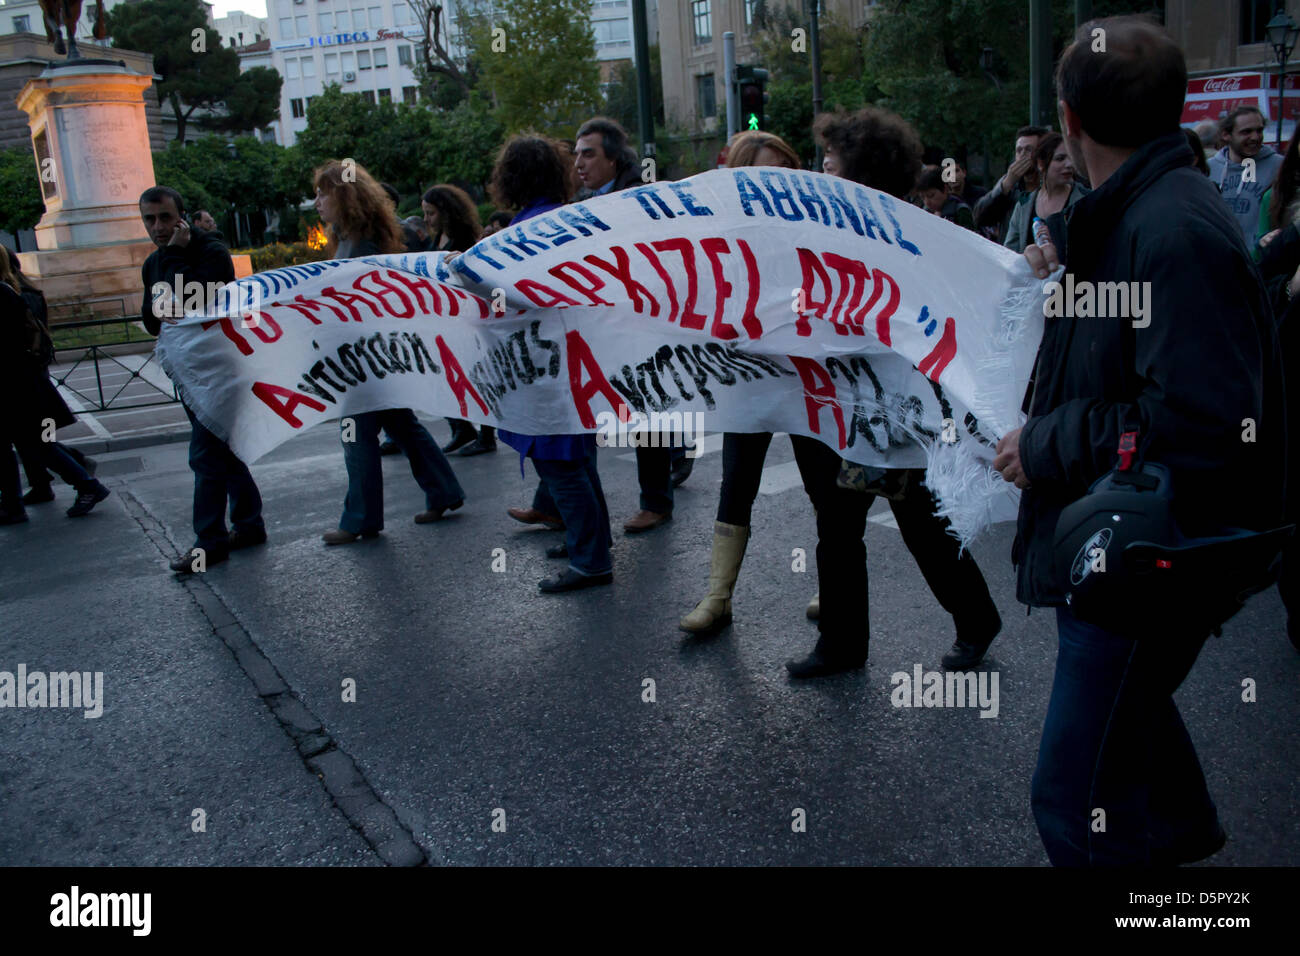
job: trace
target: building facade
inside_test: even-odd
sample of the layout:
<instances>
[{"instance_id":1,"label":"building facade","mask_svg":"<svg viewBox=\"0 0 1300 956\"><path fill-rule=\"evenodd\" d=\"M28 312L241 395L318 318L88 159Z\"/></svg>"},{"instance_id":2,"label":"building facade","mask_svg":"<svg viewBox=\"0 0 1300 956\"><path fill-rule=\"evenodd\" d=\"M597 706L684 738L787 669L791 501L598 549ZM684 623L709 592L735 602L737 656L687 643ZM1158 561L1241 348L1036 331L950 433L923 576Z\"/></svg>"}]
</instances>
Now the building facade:
<instances>
[{"instance_id":1,"label":"building facade","mask_svg":"<svg viewBox=\"0 0 1300 956\"><path fill-rule=\"evenodd\" d=\"M233 11L223 17L213 19L212 24L221 36L222 46L238 48L250 46L268 38L268 22L266 18L261 18L239 11Z\"/></svg>"},{"instance_id":2,"label":"building facade","mask_svg":"<svg viewBox=\"0 0 1300 956\"><path fill-rule=\"evenodd\" d=\"M735 36L737 64L753 63L756 22L762 0L677 0L663 5L659 15L660 50L663 78L665 115L669 123L693 130L712 131L726 129L726 83L723 62L723 34L731 31ZM856 29L866 25L878 0L821 0L822 16L830 15ZM765 0L768 7L797 8L803 0Z\"/></svg>"}]
</instances>

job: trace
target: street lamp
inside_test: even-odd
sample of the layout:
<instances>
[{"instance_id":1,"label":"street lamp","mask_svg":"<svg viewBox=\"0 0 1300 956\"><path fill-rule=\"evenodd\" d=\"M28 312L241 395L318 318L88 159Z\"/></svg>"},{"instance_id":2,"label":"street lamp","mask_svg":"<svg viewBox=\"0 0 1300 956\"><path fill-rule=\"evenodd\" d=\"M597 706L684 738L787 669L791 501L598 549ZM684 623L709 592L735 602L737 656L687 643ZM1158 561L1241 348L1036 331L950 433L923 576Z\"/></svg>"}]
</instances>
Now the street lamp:
<instances>
[{"instance_id":1,"label":"street lamp","mask_svg":"<svg viewBox=\"0 0 1300 956\"><path fill-rule=\"evenodd\" d=\"M1278 125L1278 143L1280 149L1282 142L1282 124L1287 62L1300 34L1300 28L1283 8L1266 25L1265 32L1269 43L1280 65L1279 80Z\"/></svg>"}]
</instances>

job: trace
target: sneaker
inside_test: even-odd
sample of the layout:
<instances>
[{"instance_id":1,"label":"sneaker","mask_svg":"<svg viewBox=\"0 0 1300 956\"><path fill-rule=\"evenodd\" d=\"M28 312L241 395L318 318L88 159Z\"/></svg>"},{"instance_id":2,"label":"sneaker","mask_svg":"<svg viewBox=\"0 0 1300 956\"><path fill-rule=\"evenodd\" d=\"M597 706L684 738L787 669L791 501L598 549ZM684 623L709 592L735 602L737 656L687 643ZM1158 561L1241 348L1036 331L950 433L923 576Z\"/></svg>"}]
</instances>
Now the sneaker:
<instances>
[{"instance_id":1,"label":"sneaker","mask_svg":"<svg viewBox=\"0 0 1300 956\"><path fill-rule=\"evenodd\" d=\"M70 517L79 517L89 514L97 504L107 498L110 494L110 490L100 482L95 481L79 492L74 503L65 513Z\"/></svg>"},{"instance_id":2,"label":"sneaker","mask_svg":"<svg viewBox=\"0 0 1300 956\"><path fill-rule=\"evenodd\" d=\"M495 438L486 439L479 437L469 444L461 448L458 453L461 457L470 457L484 453L495 452L497 449L497 444Z\"/></svg>"},{"instance_id":3,"label":"sneaker","mask_svg":"<svg viewBox=\"0 0 1300 956\"><path fill-rule=\"evenodd\" d=\"M200 550L197 546L188 552L179 556L169 563L169 569L180 577L198 572L195 566L198 556L195 552ZM203 560L203 570L220 563L225 562L228 558L228 552L220 549L204 549Z\"/></svg>"},{"instance_id":4,"label":"sneaker","mask_svg":"<svg viewBox=\"0 0 1300 956\"><path fill-rule=\"evenodd\" d=\"M228 543L228 551L234 551L263 544L267 542L267 535L265 529L257 530L249 530L235 529L229 534Z\"/></svg>"},{"instance_id":5,"label":"sneaker","mask_svg":"<svg viewBox=\"0 0 1300 956\"><path fill-rule=\"evenodd\" d=\"M25 505L32 505L51 502L55 500L55 495L50 485L46 485L42 487L30 489L26 494L22 496L22 503Z\"/></svg>"},{"instance_id":6,"label":"sneaker","mask_svg":"<svg viewBox=\"0 0 1300 956\"><path fill-rule=\"evenodd\" d=\"M685 482L692 473L694 464L694 458L689 456L684 456L673 463L670 474L672 487L676 488Z\"/></svg>"},{"instance_id":7,"label":"sneaker","mask_svg":"<svg viewBox=\"0 0 1300 956\"><path fill-rule=\"evenodd\" d=\"M417 513L414 517L414 522L418 524L424 524L433 523L442 520L446 512L460 509L464 505L464 500L462 499L447 507L436 509L431 509Z\"/></svg>"}]
</instances>

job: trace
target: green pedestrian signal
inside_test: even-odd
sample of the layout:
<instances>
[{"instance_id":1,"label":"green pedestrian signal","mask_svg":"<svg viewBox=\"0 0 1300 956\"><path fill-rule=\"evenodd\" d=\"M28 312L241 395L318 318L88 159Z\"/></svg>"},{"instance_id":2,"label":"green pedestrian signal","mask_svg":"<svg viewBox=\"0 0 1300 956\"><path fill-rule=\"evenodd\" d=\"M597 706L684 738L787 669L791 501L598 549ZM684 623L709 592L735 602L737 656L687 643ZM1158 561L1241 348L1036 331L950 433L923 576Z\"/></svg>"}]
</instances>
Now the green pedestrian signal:
<instances>
[{"instance_id":1,"label":"green pedestrian signal","mask_svg":"<svg viewBox=\"0 0 1300 956\"><path fill-rule=\"evenodd\" d=\"M734 82L744 129L755 131L765 128L764 106L767 98L765 88L768 75L767 70L749 65L738 65Z\"/></svg>"}]
</instances>

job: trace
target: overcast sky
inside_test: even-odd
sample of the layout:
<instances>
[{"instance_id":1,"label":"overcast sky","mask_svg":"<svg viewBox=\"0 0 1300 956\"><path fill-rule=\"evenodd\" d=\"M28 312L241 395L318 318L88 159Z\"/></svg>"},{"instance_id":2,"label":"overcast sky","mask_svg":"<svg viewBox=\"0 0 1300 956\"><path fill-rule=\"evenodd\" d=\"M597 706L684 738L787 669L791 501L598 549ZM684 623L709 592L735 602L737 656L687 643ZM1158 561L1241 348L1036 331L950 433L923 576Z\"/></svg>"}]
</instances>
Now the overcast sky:
<instances>
[{"instance_id":1,"label":"overcast sky","mask_svg":"<svg viewBox=\"0 0 1300 956\"><path fill-rule=\"evenodd\" d=\"M266 0L209 0L212 2L214 19L222 17L233 11L244 12L263 19L267 15Z\"/></svg>"}]
</instances>

